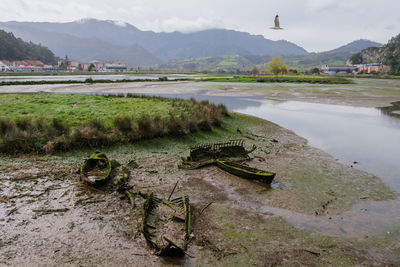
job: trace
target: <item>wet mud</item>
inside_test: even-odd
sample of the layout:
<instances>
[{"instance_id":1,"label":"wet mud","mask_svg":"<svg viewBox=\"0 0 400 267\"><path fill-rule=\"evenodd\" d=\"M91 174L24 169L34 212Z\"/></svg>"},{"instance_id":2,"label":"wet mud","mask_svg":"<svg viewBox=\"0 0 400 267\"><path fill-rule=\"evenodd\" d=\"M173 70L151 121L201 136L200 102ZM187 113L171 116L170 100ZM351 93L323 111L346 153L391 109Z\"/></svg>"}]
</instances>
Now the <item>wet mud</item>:
<instances>
[{"instance_id":1,"label":"wet mud","mask_svg":"<svg viewBox=\"0 0 400 267\"><path fill-rule=\"evenodd\" d=\"M255 144L258 148L250 154L248 165L276 172L275 183L269 188L264 184L239 178L212 166L194 170L184 170L177 168L181 157L187 155L190 146L200 143L225 140L223 135L190 136L182 139L163 139L151 140L127 146L109 148L105 150L109 158L116 160L130 172L129 185L133 190L166 198L178 180L176 191L189 196L192 204L193 229L186 256L179 258L157 257L148 246L140 230L143 213L141 206L144 200L136 196L137 207L133 208L128 200L115 191L113 181L97 189L80 182L79 168L92 151L78 151L52 156L42 156L0 157L0 265L95 265L162 266L181 265L186 266L209 265L311 265L400 264L400 242L397 217L393 216L388 222L379 215L381 203L392 203L392 208L397 210L396 195L375 176L341 164L327 154L308 146L306 140L274 124L254 118L239 116L228 120L228 125L222 131L231 138L244 138L247 145ZM113 173L114 181L118 173Z\"/></svg>"}]
</instances>

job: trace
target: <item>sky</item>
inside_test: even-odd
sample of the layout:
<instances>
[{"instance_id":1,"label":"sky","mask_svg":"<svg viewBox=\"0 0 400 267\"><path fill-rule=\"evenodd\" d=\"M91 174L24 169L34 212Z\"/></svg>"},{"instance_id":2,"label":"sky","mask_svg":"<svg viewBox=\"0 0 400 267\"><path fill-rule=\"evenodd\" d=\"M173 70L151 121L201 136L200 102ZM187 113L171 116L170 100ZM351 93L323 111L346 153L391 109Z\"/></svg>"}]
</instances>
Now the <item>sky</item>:
<instances>
[{"instance_id":1,"label":"sky","mask_svg":"<svg viewBox=\"0 0 400 267\"><path fill-rule=\"evenodd\" d=\"M129 23L142 30L150 30L158 32L169 32L173 31L190 32L212 28L222 28L248 32L252 34L263 35L266 39L277 40L287 40L301 46L310 52L318 52L330 50L358 39L367 39L385 44L391 38L400 33L400 0L248 0L116 0L0 0L0 21L33 21L66 22L87 18L94 18L104 20L112 20ZM276 13L279 14L281 26L285 30L271 30Z\"/></svg>"}]
</instances>

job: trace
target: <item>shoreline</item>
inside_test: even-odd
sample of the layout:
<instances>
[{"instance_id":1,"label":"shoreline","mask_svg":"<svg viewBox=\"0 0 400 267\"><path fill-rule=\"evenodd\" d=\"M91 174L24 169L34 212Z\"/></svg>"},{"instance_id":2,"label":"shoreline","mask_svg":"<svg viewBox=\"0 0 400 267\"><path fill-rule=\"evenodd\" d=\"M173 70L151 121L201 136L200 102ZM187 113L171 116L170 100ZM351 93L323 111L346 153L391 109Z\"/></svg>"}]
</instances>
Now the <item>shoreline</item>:
<instances>
[{"instance_id":1,"label":"shoreline","mask_svg":"<svg viewBox=\"0 0 400 267\"><path fill-rule=\"evenodd\" d=\"M158 93L165 94L204 93L206 94L224 96L257 96L272 99L298 101L325 104L342 105L346 105L358 107L384 107L391 106L392 102L400 101L400 79L396 80L387 80L357 79L356 84L336 85L306 84L289 84L253 83L203 82L181 81L170 81L166 83L149 81L149 82L116 83L82 84L12 85L4 87L0 87L0 93L35 93L44 92L55 93L59 92L70 93L77 93L81 92L90 93L126 93L141 94L145 93L154 94ZM379 89L373 90L364 88L372 82L377 83Z\"/></svg>"},{"instance_id":2,"label":"shoreline","mask_svg":"<svg viewBox=\"0 0 400 267\"><path fill-rule=\"evenodd\" d=\"M236 114L225 122L222 128L208 133L201 132L181 138L167 138L148 140L128 145L111 147L103 149L111 159L115 159L125 165L133 159L140 165L132 170L130 185L147 193L154 192L161 196L168 195L178 178L179 182L177 190L190 196L194 214L194 236L188 252L193 258L186 257L176 263L154 256L137 230L141 217L141 208L131 210L128 202L123 200L108 187L98 190L82 185L76 171L91 151L87 149L49 155L0 156L0 184L13 195L4 203L0 202L0 217L5 218L1 223L0 234L8 238L0 242L0 263L18 264L37 263L53 265L66 263L88 265L102 264L117 265L130 262L146 265L181 264L194 265L220 264L226 265L251 263L257 265L268 263L284 264L292 261L306 265L355 265L367 262L371 264L400 264L399 232L396 223L400 216L398 194L389 189L378 177L339 163L330 155L309 145L307 140L274 123L253 117ZM276 172L275 184L270 191L262 185L227 174L213 166L197 170L181 170L176 167L181 156L187 154L190 146L199 143L221 142L227 138L244 138L247 146L258 145L252 156L251 166ZM114 87L108 90L105 86L89 86L84 88L93 92L116 92L122 89L126 92L171 93L171 87L160 88L154 83L144 83L141 88ZM173 93L216 92L239 92L242 87L229 89L223 87L213 91L205 85L187 91L187 82L177 83ZM47 92L78 92L83 90L82 86L70 87L46 87ZM54 214L37 214L31 211L45 208L65 210ZM391 205L393 217L379 216L382 206ZM213 204L203 213L199 212L209 203ZM243 93L261 92L260 88ZM42 87L32 90L43 91Z\"/></svg>"},{"instance_id":3,"label":"shoreline","mask_svg":"<svg viewBox=\"0 0 400 267\"><path fill-rule=\"evenodd\" d=\"M388 263L400 263L400 258L396 254L397 234L387 236L382 240L383 229L378 231L374 223L356 231L358 224L371 216L384 224L384 229L392 223L381 216L372 215L367 210L374 212L369 203L390 203L398 196L381 182L377 177L341 164L324 152L309 146L305 139L273 123L250 116L234 115L213 132L192 134L183 138L159 138L122 146L115 146L103 149L111 159L115 159L124 166L133 159L138 163L139 168L131 168L130 185L145 193L155 192L159 196L168 195L176 181L180 181L176 191L189 195L194 213L194 236L187 252L194 257L181 259L190 265L198 265L222 263L227 265L239 262L245 263L250 257L256 265L262 264L265 251L276 248L276 241L284 254L270 255L273 259L280 261L284 255L307 264L339 264L344 259L350 264L366 262L379 264ZM0 233L7 238L2 242L0 262L22 264L43 260L39 255L46 258L42 263L55 264L66 262L87 265L105 263L113 265L128 261L160 265L164 260L153 255L141 234L136 231L141 218L140 199L136 199L138 207L132 210L128 201L122 199L108 186L96 190L82 184L76 171L90 151L86 149L51 155L0 156L0 182L9 196L5 203L0 203L1 223ZM213 166L195 170L181 170L176 167L180 157L187 154L189 146L200 143L225 141L227 137L232 138L244 138L246 147L256 143L257 149L252 154L251 166L277 172L273 189L268 191L263 185L230 175ZM305 247L317 252L321 256L308 258L297 252ZM392 244L391 259L381 258L385 251L376 247ZM55 215L43 213L35 214L32 210L57 210ZM364 250L360 255L360 247L371 247L375 249L374 254ZM199 212L209 203L213 203L203 214ZM215 252L215 247L225 256L221 259ZM117 253L114 247L122 244ZM330 247L329 251L323 251L326 246Z\"/></svg>"}]
</instances>

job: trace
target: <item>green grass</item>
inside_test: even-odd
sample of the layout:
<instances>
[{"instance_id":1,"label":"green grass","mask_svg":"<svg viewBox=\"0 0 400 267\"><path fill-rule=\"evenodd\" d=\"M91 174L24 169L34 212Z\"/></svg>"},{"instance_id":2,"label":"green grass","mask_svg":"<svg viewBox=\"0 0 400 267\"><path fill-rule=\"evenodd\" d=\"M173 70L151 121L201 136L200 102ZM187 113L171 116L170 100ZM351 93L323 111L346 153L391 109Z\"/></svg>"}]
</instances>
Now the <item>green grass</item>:
<instances>
[{"instance_id":1,"label":"green grass","mask_svg":"<svg viewBox=\"0 0 400 267\"><path fill-rule=\"evenodd\" d=\"M61 94L2 94L0 98L0 153L11 154L37 152L53 153L57 151L66 151L76 147L86 147L95 148L127 143L145 139L166 136L183 136L200 130L209 131L215 126L221 126L224 116L229 115L224 105L217 106L206 101L197 102L193 99L189 100L170 99L157 97L119 96L100 96Z\"/></svg>"},{"instance_id":2,"label":"green grass","mask_svg":"<svg viewBox=\"0 0 400 267\"><path fill-rule=\"evenodd\" d=\"M238 64L237 62L237 58L236 56L228 55L227 55L222 57L222 61L217 64L217 67L232 66L236 66Z\"/></svg>"},{"instance_id":3,"label":"green grass","mask_svg":"<svg viewBox=\"0 0 400 267\"><path fill-rule=\"evenodd\" d=\"M86 123L94 118L99 118L108 126L112 126L112 119L116 116L129 116L135 118L139 118L143 116L152 116L159 115L164 118L172 111L178 113L185 110L183 106L178 106L174 100L162 100L155 98L111 97L84 95L62 94L2 94L0 97L0 116L5 117L14 121L20 118L56 118L67 123L69 127L73 128Z\"/></svg>"},{"instance_id":4,"label":"green grass","mask_svg":"<svg viewBox=\"0 0 400 267\"><path fill-rule=\"evenodd\" d=\"M30 85L53 84L85 84L90 83L88 84L99 83L121 83L144 82L152 82L179 81L187 81L196 80L189 78L185 78L170 80L165 76L163 77L158 78L160 79L124 79L120 80L100 79L96 79L88 78L84 81L76 80L53 80L49 81L45 80L35 81L4 81L0 82L0 86L21 85Z\"/></svg>"}]
</instances>

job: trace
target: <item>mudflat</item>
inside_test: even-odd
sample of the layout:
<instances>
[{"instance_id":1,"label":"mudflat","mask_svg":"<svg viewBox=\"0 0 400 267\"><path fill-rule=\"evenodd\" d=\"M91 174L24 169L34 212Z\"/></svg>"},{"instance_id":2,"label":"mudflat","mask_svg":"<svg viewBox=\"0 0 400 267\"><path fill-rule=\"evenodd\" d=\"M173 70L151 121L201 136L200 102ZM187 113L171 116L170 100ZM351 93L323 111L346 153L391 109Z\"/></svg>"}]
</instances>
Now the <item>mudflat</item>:
<instances>
[{"instance_id":1,"label":"mudflat","mask_svg":"<svg viewBox=\"0 0 400 267\"><path fill-rule=\"evenodd\" d=\"M273 83L250 83L216 82L177 81L159 82L146 82L103 84L83 84L27 85L5 86L0 87L0 93L35 93L39 92L80 93L96 93L101 94L105 93L168 94L201 93L216 95L239 96L259 96L271 99L286 100L293 100L305 102L347 105L363 107L380 107L389 106L393 102L400 101L400 79L385 79L359 78L354 80L354 84L335 85L311 84Z\"/></svg>"},{"instance_id":2,"label":"mudflat","mask_svg":"<svg viewBox=\"0 0 400 267\"><path fill-rule=\"evenodd\" d=\"M307 145L306 140L275 124L255 118L239 115L234 115L225 119L223 126L211 132L200 132L181 138L165 138L142 141L129 145L111 147L104 150L110 159L114 159L130 170L129 184L137 191L167 197L177 181L176 193L189 195L193 209L193 232L186 257L175 259L158 257L153 254L139 230L143 212L140 206L143 202L140 197L136 197L137 207L133 209L128 200L122 198L116 193L112 182L98 189L83 184L79 178L78 169L92 151L86 150L50 155L1 156L0 160L1 230L0 260L2 264L19 265L33 264L44 265L64 264L77 265L120 265L133 263L151 266L176 265L229 265L234 264L272 265L313 265L400 264L399 233L382 234L369 227L357 230L357 222L340 224L341 220L348 221L348 217L363 216L363 210L353 211L352 207L361 203L390 201L398 196L382 183L378 177L341 164L325 153ZM242 138L249 147L254 144L258 147L251 155L249 165L278 173L272 188L228 174L214 166L193 170L183 170L178 168L180 157L188 154L190 146L206 142L216 142ZM136 161L138 167L128 163Z\"/></svg>"}]
</instances>

